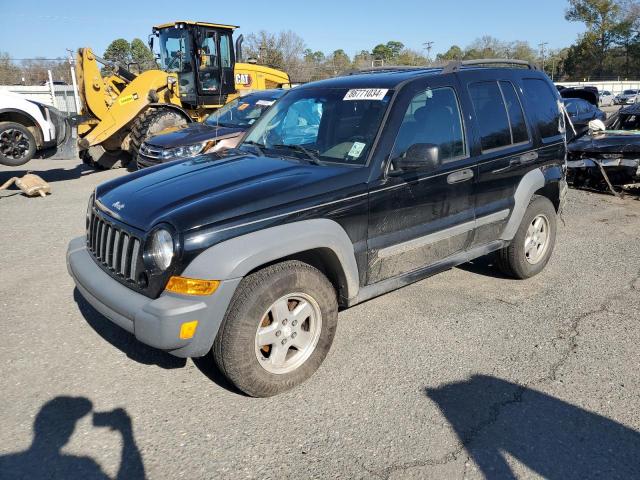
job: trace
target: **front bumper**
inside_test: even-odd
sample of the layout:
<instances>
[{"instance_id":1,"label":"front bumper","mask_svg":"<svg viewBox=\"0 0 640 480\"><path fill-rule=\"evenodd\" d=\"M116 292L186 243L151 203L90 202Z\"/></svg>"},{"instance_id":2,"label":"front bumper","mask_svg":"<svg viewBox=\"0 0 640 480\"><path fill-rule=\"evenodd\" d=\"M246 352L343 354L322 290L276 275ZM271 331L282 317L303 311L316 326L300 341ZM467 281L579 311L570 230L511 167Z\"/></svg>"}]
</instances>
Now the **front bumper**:
<instances>
[{"instance_id":1,"label":"front bumper","mask_svg":"<svg viewBox=\"0 0 640 480\"><path fill-rule=\"evenodd\" d=\"M158 299L151 299L128 288L113 279L96 264L87 249L84 236L70 241L67 253L67 268L82 296L100 313L117 325L131 333L142 343L168 352L178 357L196 357L206 355L211 348L221 322L237 286L241 279L223 280L214 294L204 297L193 297L164 292ZM179 338L181 324L198 319L198 325L194 338L184 340Z\"/></svg>"}]
</instances>

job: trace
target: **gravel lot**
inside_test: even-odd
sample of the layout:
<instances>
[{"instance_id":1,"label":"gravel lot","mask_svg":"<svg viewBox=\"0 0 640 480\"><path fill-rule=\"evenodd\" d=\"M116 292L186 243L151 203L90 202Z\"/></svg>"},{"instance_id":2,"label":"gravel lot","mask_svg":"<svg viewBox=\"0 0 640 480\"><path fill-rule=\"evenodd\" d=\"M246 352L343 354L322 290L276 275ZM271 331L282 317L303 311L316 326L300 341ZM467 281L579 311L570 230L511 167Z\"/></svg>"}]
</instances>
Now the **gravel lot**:
<instances>
[{"instance_id":1,"label":"gravel lot","mask_svg":"<svg viewBox=\"0 0 640 480\"><path fill-rule=\"evenodd\" d=\"M76 292L64 264L68 240L83 234L86 203L93 186L126 171L91 172L73 161L36 161L27 166L52 183L52 196L28 199L15 190L0 192L0 353L3 366L0 411L0 478L99 478L103 475L126 478L484 478L640 478L640 328L640 202L637 197L618 198L571 190L555 253L545 273L524 283L502 278L485 258L342 312L334 345L322 368L303 386L273 399L249 399L230 389L205 360L183 361L144 346L97 314ZM0 183L23 170L0 167Z\"/></svg>"}]
</instances>

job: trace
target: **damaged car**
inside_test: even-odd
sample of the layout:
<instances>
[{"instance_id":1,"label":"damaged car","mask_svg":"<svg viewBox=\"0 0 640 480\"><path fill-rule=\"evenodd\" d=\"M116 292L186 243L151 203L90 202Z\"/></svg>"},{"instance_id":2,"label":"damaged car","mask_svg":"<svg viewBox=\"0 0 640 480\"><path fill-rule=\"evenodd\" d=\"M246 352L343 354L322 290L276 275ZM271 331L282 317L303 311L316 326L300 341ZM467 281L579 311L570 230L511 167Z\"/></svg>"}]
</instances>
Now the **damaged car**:
<instances>
[{"instance_id":1,"label":"damaged car","mask_svg":"<svg viewBox=\"0 0 640 480\"><path fill-rule=\"evenodd\" d=\"M575 187L584 187L604 190L624 187L640 183L640 104L635 104L622 109L604 124L598 126L598 122L591 122L589 133L568 144L568 182Z\"/></svg>"}]
</instances>

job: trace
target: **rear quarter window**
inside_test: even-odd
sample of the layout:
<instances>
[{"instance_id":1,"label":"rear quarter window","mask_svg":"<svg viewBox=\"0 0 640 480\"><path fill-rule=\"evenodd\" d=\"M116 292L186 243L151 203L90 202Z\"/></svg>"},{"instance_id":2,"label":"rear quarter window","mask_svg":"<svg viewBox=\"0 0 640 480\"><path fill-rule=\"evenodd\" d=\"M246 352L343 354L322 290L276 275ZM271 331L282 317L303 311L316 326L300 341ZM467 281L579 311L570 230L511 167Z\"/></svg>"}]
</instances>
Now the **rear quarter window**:
<instances>
[{"instance_id":1,"label":"rear quarter window","mask_svg":"<svg viewBox=\"0 0 640 480\"><path fill-rule=\"evenodd\" d=\"M550 86L547 82L541 79L529 78L523 79L524 93L530 113L536 125L543 140L548 140L560 136L560 112L558 106L557 99Z\"/></svg>"}]
</instances>

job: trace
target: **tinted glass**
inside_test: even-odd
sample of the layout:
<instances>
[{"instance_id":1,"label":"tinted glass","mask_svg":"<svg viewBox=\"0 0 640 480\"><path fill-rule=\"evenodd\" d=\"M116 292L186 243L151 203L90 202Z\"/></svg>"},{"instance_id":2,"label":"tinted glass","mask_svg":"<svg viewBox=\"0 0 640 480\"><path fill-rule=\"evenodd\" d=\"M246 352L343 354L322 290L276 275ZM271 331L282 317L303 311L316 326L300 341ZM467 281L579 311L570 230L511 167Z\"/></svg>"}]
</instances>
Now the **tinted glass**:
<instances>
[{"instance_id":1,"label":"tinted glass","mask_svg":"<svg viewBox=\"0 0 640 480\"><path fill-rule=\"evenodd\" d=\"M535 120L541 135L543 139L560 136L560 113L558 108L557 99L546 81L539 79L524 79L524 93L527 100L528 107L531 109L532 115Z\"/></svg>"},{"instance_id":2,"label":"tinted glass","mask_svg":"<svg viewBox=\"0 0 640 480\"><path fill-rule=\"evenodd\" d=\"M421 92L413 98L406 112L398 133L391 158L394 159L412 154L412 146L422 144L437 145L439 150L439 161L444 163L466 155L461 115L455 92L450 88L438 88Z\"/></svg>"},{"instance_id":3,"label":"tinted glass","mask_svg":"<svg viewBox=\"0 0 640 480\"><path fill-rule=\"evenodd\" d=\"M225 127L249 128L281 95L279 92L270 97L263 94L251 94L237 99L227 104L209 116L205 121L206 124L214 126L217 125Z\"/></svg>"},{"instance_id":4,"label":"tinted glass","mask_svg":"<svg viewBox=\"0 0 640 480\"><path fill-rule=\"evenodd\" d=\"M474 83L469 86L469 91L476 115L477 124L480 130L482 149L484 151L511 145L511 132L506 108L497 82L483 82L481 83Z\"/></svg>"},{"instance_id":5,"label":"tinted glass","mask_svg":"<svg viewBox=\"0 0 640 480\"><path fill-rule=\"evenodd\" d=\"M514 87L512 83L501 80L500 84L506 105L511 127L512 137L512 142L516 144L519 143L528 142L529 138L523 109Z\"/></svg>"},{"instance_id":6,"label":"tinted glass","mask_svg":"<svg viewBox=\"0 0 640 480\"><path fill-rule=\"evenodd\" d=\"M266 155L297 157L307 159L314 157L321 161L345 163L357 165L364 164L373 144L393 92L389 90L373 89L351 90L343 88L303 88L291 90L260 118L244 140L243 149L257 147ZM368 99L365 95L356 97L357 92L371 94Z\"/></svg>"}]
</instances>

